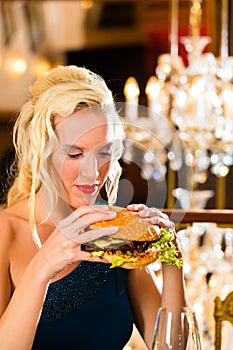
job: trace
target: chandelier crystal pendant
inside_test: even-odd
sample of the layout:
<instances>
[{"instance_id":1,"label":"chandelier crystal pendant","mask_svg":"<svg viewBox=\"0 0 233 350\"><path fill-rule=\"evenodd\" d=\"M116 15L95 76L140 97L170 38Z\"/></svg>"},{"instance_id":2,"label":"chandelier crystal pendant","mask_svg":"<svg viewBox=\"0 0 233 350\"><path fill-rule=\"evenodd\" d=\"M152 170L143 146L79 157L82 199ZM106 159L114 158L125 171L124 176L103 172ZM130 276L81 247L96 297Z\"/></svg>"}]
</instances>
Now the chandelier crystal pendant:
<instances>
[{"instance_id":1,"label":"chandelier crystal pendant","mask_svg":"<svg viewBox=\"0 0 233 350\"><path fill-rule=\"evenodd\" d=\"M193 183L204 183L207 178L207 169L210 168L211 172L217 176L222 177L226 176L229 171L229 167L233 165L233 141L232 137L233 125L233 96L232 81L233 65L232 57L228 57L228 42L226 38L225 28L222 37L222 41L221 56L217 58L211 53L203 53L204 49L211 39L206 36L200 36L200 30L202 9L200 0L193 0L190 12L190 25L192 29L192 36L180 38L188 54L188 66L182 70L173 82L170 92L172 96L172 100L170 116L171 120L178 128L180 136L185 145L187 152L185 159L186 164L193 167L194 174ZM226 0L222 0L222 18L226 20L226 13L228 13L228 4ZM223 29L227 25L222 21Z\"/></svg>"},{"instance_id":2,"label":"chandelier crystal pendant","mask_svg":"<svg viewBox=\"0 0 233 350\"><path fill-rule=\"evenodd\" d=\"M211 39L207 36L200 36L200 30L202 10L200 0L193 0L190 12L190 25L192 29L192 36L180 38L188 54L188 66L182 70L173 82L170 92L172 99L171 112L170 114L171 120L178 128L180 136L184 143L187 151L186 160L186 164L193 167L194 173L193 183L204 183L207 177L206 173L209 166L212 173L219 177L223 177L227 175L229 171L229 167L233 165L233 141L232 137L233 125L233 91L232 87L233 67L233 58L228 56L228 42L226 35L228 4L227 0L222 0L222 39L221 56L217 58L211 53L203 53L203 51Z\"/></svg>"},{"instance_id":3,"label":"chandelier crystal pendant","mask_svg":"<svg viewBox=\"0 0 233 350\"><path fill-rule=\"evenodd\" d=\"M148 125L150 132L157 136L156 121L160 118L164 117L168 123L160 124L159 132L165 134L163 146L167 155L166 162L176 170L180 169L182 162L193 172L189 177L187 185L190 189L196 189L197 185L205 183L207 179L209 170L218 177L225 177L233 163L233 82L233 58L228 55L228 0L222 0L221 48L220 56L216 57L210 52L204 52L207 45L212 39L208 36L201 36L200 31L202 20L202 0L192 0L189 15L190 36L182 37L180 41L184 46L187 52L188 63L185 67L183 59L178 53L178 18L179 0L170 0L171 23L170 28L170 52L159 56L155 73L148 81L146 88L149 112L146 120L137 117L137 124ZM147 164L147 176L152 176L153 172L149 169ZM125 135L129 132L132 141L134 137L129 127ZM156 149L151 148L150 150L156 156ZM174 142L177 134L180 142ZM181 149L181 143L185 150Z\"/></svg>"}]
</instances>

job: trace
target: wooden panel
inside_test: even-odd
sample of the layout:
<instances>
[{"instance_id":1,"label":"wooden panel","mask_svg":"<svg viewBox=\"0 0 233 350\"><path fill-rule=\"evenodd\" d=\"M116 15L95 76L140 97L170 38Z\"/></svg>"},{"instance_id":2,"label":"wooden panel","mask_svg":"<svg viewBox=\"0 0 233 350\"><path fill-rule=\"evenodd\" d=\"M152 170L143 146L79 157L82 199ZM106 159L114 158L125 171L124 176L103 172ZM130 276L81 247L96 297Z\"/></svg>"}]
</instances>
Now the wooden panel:
<instances>
[{"instance_id":1,"label":"wooden panel","mask_svg":"<svg viewBox=\"0 0 233 350\"><path fill-rule=\"evenodd\" d=\"M176 223L182 223L205 222L214 222L221 225L233 225L233 210L223 210L211 209L205 210L207 209L199 210L192 210L185 211L181 209L164 209L163 212L167 214L171 219L173 221Z\"/></svg>"}]
</instances>

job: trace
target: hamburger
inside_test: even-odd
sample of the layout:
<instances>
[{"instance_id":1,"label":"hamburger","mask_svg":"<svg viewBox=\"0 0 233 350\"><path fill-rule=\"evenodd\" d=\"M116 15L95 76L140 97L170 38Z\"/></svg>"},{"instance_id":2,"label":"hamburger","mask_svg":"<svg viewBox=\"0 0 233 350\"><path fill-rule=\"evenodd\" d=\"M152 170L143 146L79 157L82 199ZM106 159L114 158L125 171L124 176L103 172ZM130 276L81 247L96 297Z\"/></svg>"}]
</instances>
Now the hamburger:
<instances>
[{"instance_id":1,"label":"hamburger","mask_svg":"<svg viewBox=\"0 0 233 350\"><path fill-rule=\"evenodd\" d=\"M101 221L89 226L89 229L97 229L109 226L118 226L119 228L118 232L114 235L102 237L82 245L82 249L91 253L95 257L102 257L111 263L111 268L120 267L128 269L142 268L154 262L158 259L162 262L166 262L169 266L174 264L180 267L182 264L182 260L178 256L178 252L174 243L174 234L172 230L153 225L150 224L149 219L139 217L138 212L132 212L124 208L110 205L109 210L116 212L116 217L111 220Z\"/></svg>"}]
</instances>

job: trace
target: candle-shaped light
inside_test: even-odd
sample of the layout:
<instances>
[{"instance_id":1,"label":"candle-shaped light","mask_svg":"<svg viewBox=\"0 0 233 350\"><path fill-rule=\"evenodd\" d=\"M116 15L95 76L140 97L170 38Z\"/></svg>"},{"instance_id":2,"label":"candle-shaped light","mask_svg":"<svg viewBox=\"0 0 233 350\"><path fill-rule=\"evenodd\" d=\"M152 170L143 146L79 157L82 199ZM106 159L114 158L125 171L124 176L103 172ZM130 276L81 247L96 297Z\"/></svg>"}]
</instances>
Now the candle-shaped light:
<instances>
[{"instance_id":1,"label":"candle-shaped light","mask_svg":"<svg viewBox=\"0 0 233 350\"><path fill-rule=\"evenodd\" d=\"M179 6L178 0L170 0L170 13L171 19L170 38L170 51L172 56L178 56L178 16Z\"/></svg>"},{"instance_id":2,"label":"candle-shaped light","mask_svg":"<svg viewBox=\"0 0 233 350\"><path fill-rule=\"evenodd\" d=\"M190 104L189 108L189 112L190 118L192 118L194 123L198 123L197 127L203 127L206 123L205 119L206 115L206 105L205 86L205 82L203 78L197 77L193 80L193 82L189 90L188 89Z\"/></svg>"},{"instance_id":3,"label":"candle-shaped light","mask_svg":"<svg viewBox=\"0 0 233 350\"><path fill-rule=\"evenodd\" d=\"M221 22L221 52L220 54L222 59L228 57L228 14L229 0L222 0L222 5Z\"/></svg>"},{"instance_id":4,"label":"candle-shaped light","mask_svg":"<svg viewBox=\"0 0 233 350\"><path fill-rule=\"evenodd\" d=\"M192 0L192 7L191 5L189 20L191 28L193 38L199 38L200 34L200 28L202 20L202 8L201 6L202 0Z\"/></svg>"},{"instance_id":5,"label":"candle-shaped light","mask_svg":"<svg viewBox=\"0 0 233 350\"><path fill-rule=\"evenodd\" d=\"M137 119L138 117L138 102L140 93L139 86L135 78L133 77L129 77L126 82L124 88L124 92L126 103L125 114L126 118L132 121Z\"/></svg>"},{"instance_id":6,"label":"candle-shaped light","mask_svg":"<svg viewBox=\"0 0 233 350\"><path fill-rule=\"evenodd\" d=\"M162 88L164 84L162 81L158 80L156 76L151 76L148 81L146 87L145 91L147 96L147 105L149 110L148 111L149 117L153 117L153 113L155 112L158 113L162 112L160 110L161 106L158 100L159 95Z\"/></svg>"}]
</instances>

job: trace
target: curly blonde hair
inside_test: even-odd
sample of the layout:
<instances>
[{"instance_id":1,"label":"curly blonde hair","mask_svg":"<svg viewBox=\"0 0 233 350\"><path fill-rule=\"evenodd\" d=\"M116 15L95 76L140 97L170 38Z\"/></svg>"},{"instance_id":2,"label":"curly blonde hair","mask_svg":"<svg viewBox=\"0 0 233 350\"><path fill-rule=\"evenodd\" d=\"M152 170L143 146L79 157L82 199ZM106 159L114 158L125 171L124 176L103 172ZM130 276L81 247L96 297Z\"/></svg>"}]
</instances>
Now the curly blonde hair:
<instances>
[{"instance_id":1,"label":"curly blonde hair","mask_svg":"<svg viewBox=\"0 0 233 350\"><path fill-rule=\"evenodd\" d=\"M53 205L57 197L57 191L46 168L46 161L56 148L57 144L54 122L54 117L58 115L65 118L78 110L88 107L98 107L99 111L111 114L111 119L114 126L115 137L123 139L123 128L121 120L116 110L112 94L103 79L98 75L83 67L71 66L59 66L39 77L36 81L29 89L30 95L29 101L24 104L14 126L13 133L13 141L17 156L17 160L15 165L16 171L15 181L9 191L8 196L8 205L11 205L23 199L29 198L29 220L31 227L34 227L34 218L35 196L42 183L46 188L48 195ZM112 204L116 199L119 179L121 174L121 168L118 161L122 153L122 147L116 148L112 164L105 186L109 203Z\"/></svg>"}]
</instances>

